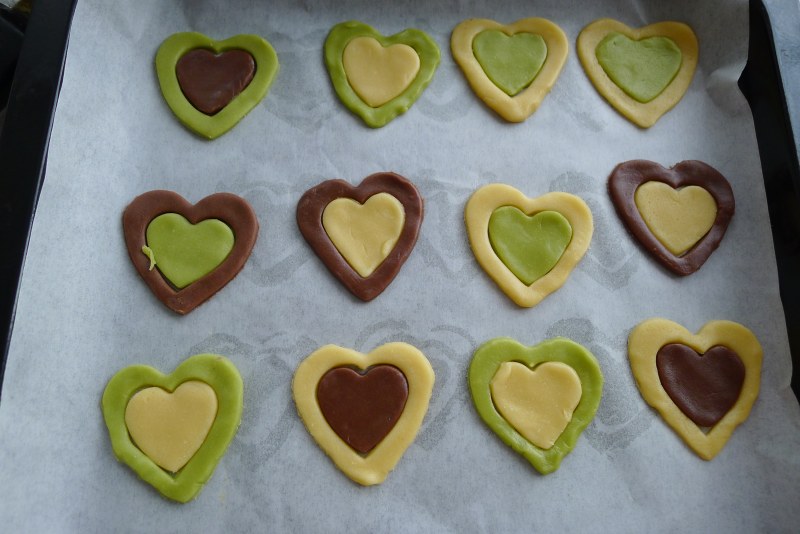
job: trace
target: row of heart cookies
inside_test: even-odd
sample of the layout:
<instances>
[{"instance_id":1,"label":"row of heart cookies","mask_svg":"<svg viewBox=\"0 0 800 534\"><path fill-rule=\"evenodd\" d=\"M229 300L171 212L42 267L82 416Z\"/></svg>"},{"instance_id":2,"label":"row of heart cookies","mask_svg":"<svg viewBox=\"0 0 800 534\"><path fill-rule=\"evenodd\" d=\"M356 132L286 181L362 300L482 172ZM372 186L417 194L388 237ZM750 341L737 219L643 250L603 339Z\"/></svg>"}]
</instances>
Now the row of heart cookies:
<instances>
[{"instance_id":1,"label":"row of heart cookies","mask_svg":"<svg viewBox=\"0 0 800 534\"><path fill-rule=\"evenodd\" d=\"M136 197L123 213L123 228L128 253L138 273L164 305L181 314L188 313L222 288L241 271L255 244L259 226L256 214L243 198L227 193L216 193L193 205L176 193L168 191L152 191ZM414 184L397 174L384 172L369 176L356 187L342 180L328 180L306 191L298 202L296 217L302 235L331 273L353 294L364 301L372 300L391 283L414 248L423 219L423 200ZM531 308L562 285L588 249L593 233L592 212L581 198L565 192L552 192L533 199L507 184L490 184L475 191L465 206L465 225L476 260L495 282L517 305ZM719 244L734 213L734 196L728 181L712 167L699 161L684 161L669 169L653 162L635 159L618 165L608 179L609 194L622 220L646 250L677 275L687 275L699 269Z\"/></svg>"},{"instance_id":2,"label":"row of heart cookies","mask_svg":"<svg viewBox=\"0 0 800 534\"><path fill-rule=\"evenodd\" d=\"M222 355L202 354L188 358L169 376L145 365L128 366L111 378L102 397L102 410L116 457L168 498L185 503L195 497L209 478L238 430L242 414L243 380L233 363ZM362 486L382 483L416 437L428 408L436 377L428 359L415 346L393 341L366 354L332 345L323 346L304 359L295 371L292 388L296 408L310 435L343 473ZM632 372L643 397L699 456L710 461L725 445L735 428L747 418L759 391L762 350L755 336L744 326L728 321L710 321L695 335L672 321L651 318L635 327L629 336L628 353ZM598 361L585 347L565 338L555 338L529 348L510 338L494 338L475 350L467 376L474 405L481 418L507 445L527 459L543 475L556 470L595 415L602 397L603 375Z\"/></svg>"},{"instance_id":3,"label":"row of heart cookies","mask_svg":"<svg viewBox=\"0 0 800 534\"><path fill-rule=\"evenodd\" d=\"M195 31L173 34L162 43L156 55L156 69L161 90L170 108L182 123L201 136L213 139L228 131L265 97L279 69L277 52L265 39L254 35L238 35L219 42ZM676 22L660 22L636 30L612 19L602 19L585 26L577 40L578 54L587 75L598 91L619 112L640 127L650 127L682 98L691 82L698 59L698 40L689 26ZM469 19L457 25L451 36L451 52L477 96L506 121L521 122L531 116L554 85L567 58L569 46L565 33L553 22L540 18L526 18L507 25L486 19ZM432 79L441 59L438 45L428 34L414 28L386 37L362 22L350 21L333 26L324 44L324 58L333 87L343 104L371 127L381 127L410 108Z\"/></svg>"}]
</instances>

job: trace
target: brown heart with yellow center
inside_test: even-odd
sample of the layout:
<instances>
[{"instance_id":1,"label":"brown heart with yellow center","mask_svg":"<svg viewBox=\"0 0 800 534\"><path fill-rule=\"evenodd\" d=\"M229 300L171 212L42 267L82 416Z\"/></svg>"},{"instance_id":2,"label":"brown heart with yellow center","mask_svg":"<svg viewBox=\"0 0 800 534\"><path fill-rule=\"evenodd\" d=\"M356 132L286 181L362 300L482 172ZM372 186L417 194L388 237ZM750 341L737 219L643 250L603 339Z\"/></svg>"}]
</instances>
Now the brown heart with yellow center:
<instances>
[{"instance_id":1,"label":"brown heart with yellow center","mask_svg":"<svg viewBox=\"0 0 800 534\"><path fill-rule=\"evenodd\" d=\"M629 231L652 256L675 274L688 275L698 270L718 247L735 211L735 202L731 186L722 174L707 164L695 160L683 161L668 169L654 162L643 160L634 160L618 164L608 179L609 194L618 214Z\"/></svg>"}]
</instances>

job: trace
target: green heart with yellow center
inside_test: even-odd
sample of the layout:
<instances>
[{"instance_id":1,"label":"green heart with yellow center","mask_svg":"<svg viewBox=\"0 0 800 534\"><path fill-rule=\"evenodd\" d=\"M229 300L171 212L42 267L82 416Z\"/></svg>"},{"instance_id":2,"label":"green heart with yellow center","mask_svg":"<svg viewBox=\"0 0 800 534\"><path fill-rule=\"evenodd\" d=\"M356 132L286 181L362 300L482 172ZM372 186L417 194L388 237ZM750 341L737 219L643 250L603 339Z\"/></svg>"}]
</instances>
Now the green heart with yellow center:
<instances>
[{"instance_id":1,"label":"green heart with yellow center","mask_svg":"<svg viewBox=\"0 0 800 534\"><path fill-rule=\"evenodd\" d=\"M584 347L566 338L555 338L531 347L525 346L510 338L496 338L486 342L475 351L469 370L468 380L474 404L483 421L509 446L524 457L542 474L548 474L558 469L564 456L572 451L581 433L594 417L602 397L603 375L596 358ZM500 412L496 403L502 400L493 393L491 385L503 365L509 362L522 364L536 374L540 365L546 363L563 364L576 373L580 383L580 398L567 424L549 449L541 448L522 435Z\"/></svg>"},{"instance_id":2,"label":"green heart with yellow center","mask_svg":"<svg viewBox=\"0 0 800 534\"><path fill-rule=\"evenodd\" d=\"M531 84L538 74L547 57L547 47L541 35L524 32L509 35L499 30L485 30L476 36L472 44L474 56L490 80L498 87L510 96L514 96Z\"/></svg>"},{"instance_id":3,"label":"green heart with yellow center","mask_svg":"<svg viewBox=\"0 0 800 534\"><path fill-rule=\"evenodd\" d=\"M530 217L514 206L504 206L494 210L489 221L488 231L492 248L500 259L518 279L528 286L549 272L557 264L570 242L572 235L572 228L566 218L556 211L543 211Z\"/></svg>"},{"instance_id":4,"label":"green heart with yellow center","mask_svg":"<svg viewBox=\"0 0 800 534\"><path fill-rule=\"evenodd\" d=\"M176 213L165 213L153 219L147 227L146 234L147 247L144 251L151 258L151 269L154 265L175 287L182 289L213 271L227 258L234 245L234 233L228 225L217 219L207 219L193 225L181 215Z\"/></svg>"}]
</instances>

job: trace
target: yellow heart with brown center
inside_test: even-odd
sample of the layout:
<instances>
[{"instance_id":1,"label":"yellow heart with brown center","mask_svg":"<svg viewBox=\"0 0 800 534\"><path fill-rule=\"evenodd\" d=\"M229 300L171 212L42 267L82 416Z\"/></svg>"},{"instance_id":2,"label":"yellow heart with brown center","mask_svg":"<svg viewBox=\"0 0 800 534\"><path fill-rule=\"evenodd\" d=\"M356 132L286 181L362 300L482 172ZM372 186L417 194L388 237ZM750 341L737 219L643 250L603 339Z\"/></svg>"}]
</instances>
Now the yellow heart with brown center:
<instances>
[{"instance_id":1,"label":"yellow heart with brown center","mask_svg":"<svg viewBox=\"0 0 800 534\"><path fill-rule=\"evenodd\" d=\"M656 318L643 321L633 329L628 340L628 354L632 371L638 387L645 401L659 412L662 417L695 453L705 460L711 460L721 451L738 425L746 420L757 397L760 387L760 379L763 351L755 335L745 327L732 321L711 321L705 324L697 334L693 334L677 323L665 319ZM744 368L744 378L738 398L724 416L706 432L684 413L670 396L662 383L657 360L662 349L673 344L683 345L696 353L695 357L700 360L715 347L723 347L735 353Z\"/></svg>"},{"instance_id":2,"label":"yellow heart with brown center","mask_svg":"<svg viewBox=\"0 0 800 534\"><path fill-rule=\"evenodd\" d=\"M676 189L665 183L656 181L649 181L638 187L634 196L636 206L648 228L667 249L678 257L691 248L706 235L713 225L717 216L717 205L711 194L704 188L697 186L690 186Z\"/></svg>"}]
</instances>

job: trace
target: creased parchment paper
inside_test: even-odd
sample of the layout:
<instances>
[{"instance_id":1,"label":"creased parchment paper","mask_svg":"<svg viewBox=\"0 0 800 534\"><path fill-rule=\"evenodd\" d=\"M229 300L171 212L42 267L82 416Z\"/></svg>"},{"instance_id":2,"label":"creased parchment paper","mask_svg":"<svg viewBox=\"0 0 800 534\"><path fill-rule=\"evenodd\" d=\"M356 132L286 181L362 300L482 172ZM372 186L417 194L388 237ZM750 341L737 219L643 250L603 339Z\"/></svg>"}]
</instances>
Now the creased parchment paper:
<instances>
[{"instance_id":1,"label":"creased parchment paper","mask_svg":"<svg viewBox=\"0 0 800 534\"><path fill-rule=\"evenodd\" d=\"M0 411L0 523L7 532L218 531L372 532L381 531L525 532L580 531L793 531L800 522L800 410L789 385L791 367L751 112L735 84L747 55L746 1L672 2L397 2L81 1L77 7L44 185L27 258ZM237 365L246 383L242 427L200 496L187 506L167 501L114 458L99 406L108 379L121 368L143 362L170 373L184 358L199 352L223 353ZM434 365L436 382L430 408L417 439L382 486L361 488L338 471L305 431L291 399L290 382L297 364L317 347L332 343L366 352L388 341L407 341L422 350ZM750 416L714 461L699 460L640 398L626 358L626 339L631 327L655 315L676 321L695 332L708 320L729 319L750 327L764 347L762 390ZM510 336L529 346L562 335L587 346L600 361L605 378L604 397L596 417L554 475L541 476L483 425L472 405L466 382L467 366L477 345L496 336ZM242 273L206 304L181 318L156 301L127 259L121 228L121 212L135 196L153 189L172 189L194 202L218 190L243 195L257 211L262 231ZM373 303L361 303L334 280L301 237L294 220L296 202L306 189L330 177L356 182L376 171L397 171L417 184L425 200L425 218L417 246L395 281ZM562 288L533 309L517 308L475 263L463 227L463 207L472 190L490 182L505 182L532 196L559 190L581 195L592 208L596 232L587 255ZM700 271L686 278L674 277L643 253L619 222L606 192L606 178L617 163L638 157L670 165L685 159L701 159L721 171L733 186L738 208L722 244ZM192 135L174 118L159 92L153 61L158 45L170 34L191 29L218 39L241 33L261 34L275 46L282 67L269 94L235 129L211 143ZM641 130L624 119L595 92L581 68L573 47L581 27L606 15L636 27L662 20L682 20L694 27L702 47L697 72L685 98L650 130ZM458 21L485 16L505 23L533 15L552 19L567 33L572 47L561 77L538 111L523 124L506 124L475 97L449 53L449 36ZM410 111L380 130L368 129L336 99L323 64L322 47L330 26L350 18L365 21L387 35L412 26L428 32L442 48L442 62L431 84Z\"/></svg>"}]
</instances>

